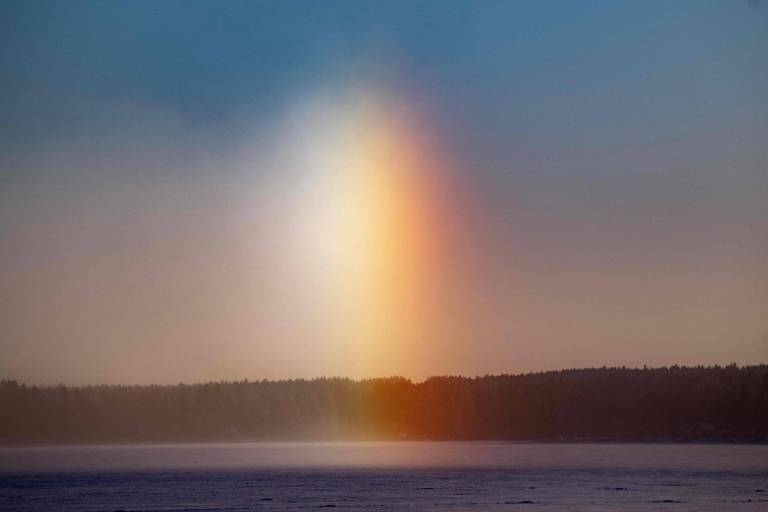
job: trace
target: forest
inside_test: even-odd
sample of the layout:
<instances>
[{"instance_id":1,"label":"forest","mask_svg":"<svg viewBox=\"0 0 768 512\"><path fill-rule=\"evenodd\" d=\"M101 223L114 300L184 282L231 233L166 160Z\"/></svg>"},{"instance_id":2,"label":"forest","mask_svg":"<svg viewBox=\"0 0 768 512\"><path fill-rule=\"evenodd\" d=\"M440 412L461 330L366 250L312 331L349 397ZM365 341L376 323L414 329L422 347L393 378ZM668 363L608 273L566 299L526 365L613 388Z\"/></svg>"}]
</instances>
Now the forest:
<instances>
[{"instance_id":1,"label":"forest","mask_svg":"<svg viewBox=\"0 0 768 512\"><path fill-rule=\"evenodd\" d=\"M0 445L43 444L316 440L532 440L557 442L602 441L673 441L768 442L768 365L740 367L734 364L723 367L603 368L475 377L442 376L416 382L397 377L356 381L344 378L322 378L310 380L210 382L199 384L158 385L32 386L9 380L0 381Z\"/></svg>"}]
</instances>

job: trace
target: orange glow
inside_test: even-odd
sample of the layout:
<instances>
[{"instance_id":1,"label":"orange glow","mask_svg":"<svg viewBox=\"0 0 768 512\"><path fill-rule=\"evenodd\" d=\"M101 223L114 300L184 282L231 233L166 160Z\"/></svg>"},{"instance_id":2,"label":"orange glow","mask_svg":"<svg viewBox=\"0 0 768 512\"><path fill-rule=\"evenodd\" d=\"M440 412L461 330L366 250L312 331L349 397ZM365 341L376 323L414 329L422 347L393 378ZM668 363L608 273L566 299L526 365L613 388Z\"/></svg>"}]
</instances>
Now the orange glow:
<instances>
[{"instance_id":1,"label":"orange glow","mask_svg":"<svg viewBox=\"0 0 768 512\"><path fill-rule=\"evenodd\" d=\"M440 260L445 248L440 240L446 216L440 210L440 171L428 136L412 116L402 108L369 97L352 108L344 109L336 122L345 136L330 139L337 141L333 148L324 147L323 152L333 154L332 164L323 167L319 186L326 196L310 214L319 253L309 258L324 258L322 269L330 279L328 286L335 298L335 328L343 342L338 355L359 375L375 375L403 372L418 366L418 359L430 353L429 343L436 338L434 330L438 323L440 295Z\"/></svg>"}]
</instances>

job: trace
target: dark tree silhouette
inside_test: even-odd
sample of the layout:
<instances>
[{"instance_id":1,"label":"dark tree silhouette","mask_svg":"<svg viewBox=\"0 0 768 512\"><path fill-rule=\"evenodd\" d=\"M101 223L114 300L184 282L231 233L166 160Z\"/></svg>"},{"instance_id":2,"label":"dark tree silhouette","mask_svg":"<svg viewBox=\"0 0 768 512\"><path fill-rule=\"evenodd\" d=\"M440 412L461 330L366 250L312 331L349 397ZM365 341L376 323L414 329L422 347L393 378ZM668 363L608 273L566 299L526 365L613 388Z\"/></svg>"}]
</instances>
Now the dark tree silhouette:
<instances>
[{"instance_id":1,"label":"dark tree silhouette","mask_svg":"<svg viewBox=\"0 0 768 512\"><path fill-rule=\"evenodd\" d=\"M321 439L552 440L620 440L631 441L666 440L768 441L768 366L730 367L677 367L653 369L604 368L471 378L459 377L435 377L418 384L399 377L358 381L334 377L313 380L218 382L191 385L157 386L36 387L5 380L0 383L0 443L5 444Z\"/></svg>"}]
</instances>

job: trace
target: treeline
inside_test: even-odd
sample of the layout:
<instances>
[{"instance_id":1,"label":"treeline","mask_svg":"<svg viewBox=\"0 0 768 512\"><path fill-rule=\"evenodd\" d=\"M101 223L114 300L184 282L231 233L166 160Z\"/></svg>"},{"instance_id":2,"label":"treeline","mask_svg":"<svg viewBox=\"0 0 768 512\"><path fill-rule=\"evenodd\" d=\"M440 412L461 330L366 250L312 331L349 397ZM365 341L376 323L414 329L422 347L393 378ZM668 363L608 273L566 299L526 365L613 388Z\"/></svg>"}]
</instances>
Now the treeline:
<instances>
[{"instance_id":1,"label":"treeline","mask_svg":"<svg viewBox=\"0 0 768 512\"><path fill-rule=\"evenodd\" d=\"M768 441L768 366L730 367L677 367L653 369L604 368L479 377L435 377L418 384L399 377L358 381L338 378L308 380L222 382L188 385L49 387L28 386L7 380L0 382L0 444L27 444L325 439L544 440L617 440L634 441L667 440Z\"/></svg>"}]
</instances>

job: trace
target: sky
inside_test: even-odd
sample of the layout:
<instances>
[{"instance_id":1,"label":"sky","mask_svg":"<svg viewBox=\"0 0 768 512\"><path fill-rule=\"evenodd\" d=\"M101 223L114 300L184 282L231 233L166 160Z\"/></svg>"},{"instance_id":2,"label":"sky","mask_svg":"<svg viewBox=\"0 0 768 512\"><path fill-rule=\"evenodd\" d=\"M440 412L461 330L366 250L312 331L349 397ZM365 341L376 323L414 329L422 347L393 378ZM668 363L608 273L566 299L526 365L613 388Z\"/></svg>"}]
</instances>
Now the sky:
<instances>
[{"instance_id":1,"label":"sky","mask_svg":"<svg viewBox=\"0 0 768 512\"><path fill-rule=\"evenodd\" d=\"M484 375L579 367L768 363L768 4L744 1L583 1L458 2L452 1L7 2L0 4L0 375L32 384L169 383L216 380L404 376L418 380L436 374Z\"/></svg>"}]
</instances>

